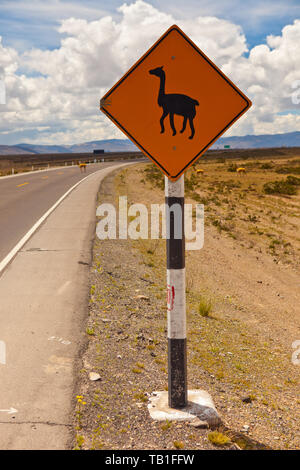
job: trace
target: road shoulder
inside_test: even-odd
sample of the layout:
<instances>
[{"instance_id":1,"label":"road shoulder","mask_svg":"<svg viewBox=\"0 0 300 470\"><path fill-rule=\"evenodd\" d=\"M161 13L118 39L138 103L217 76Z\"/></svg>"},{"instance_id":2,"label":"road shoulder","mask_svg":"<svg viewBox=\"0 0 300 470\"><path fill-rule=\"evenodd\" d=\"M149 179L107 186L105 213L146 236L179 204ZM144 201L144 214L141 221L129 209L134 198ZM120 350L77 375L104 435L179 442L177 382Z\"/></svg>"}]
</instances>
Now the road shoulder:
<instances>
[{"instance_id":1,"label":"road shoulder","mask_svg":"<svg viewBox=\"0 0 300 470\"><path fill-rule=\"evenodd\" d=\"M112 169L108 168L92 175L72 192L50 216L26 244L3 273L0 284L1 307L0 318L1 341L6 345L6 365L1 364L0 409L5 410L12 407L17 411L10 414L1 411L0 424L0 449L65 449L70 448L72 429L71 415L73 407L72 400L78 361L85 341L85 336L82 332L84 322L86 318L89 287L88 278L88 269L91 259L92 242L94 237L96 197L100 182Z\"/></svg>"}]
</instances>

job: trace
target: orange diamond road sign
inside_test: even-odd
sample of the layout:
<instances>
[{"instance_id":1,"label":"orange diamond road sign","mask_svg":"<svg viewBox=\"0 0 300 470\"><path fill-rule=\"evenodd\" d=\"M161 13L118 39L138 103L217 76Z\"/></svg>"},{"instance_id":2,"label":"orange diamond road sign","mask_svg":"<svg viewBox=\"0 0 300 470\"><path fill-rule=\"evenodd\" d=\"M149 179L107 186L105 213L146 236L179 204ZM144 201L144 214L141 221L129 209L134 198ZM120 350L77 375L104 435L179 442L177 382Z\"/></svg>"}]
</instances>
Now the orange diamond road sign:
<instances>
[{"instance_id":1,"label":"orange diamond road sign","mask_svg":"<svg viewBox=\"0 0 300 470\"><path fill-rule=\"evenodd\" d=\"M176 180L251 106L251 102L192 41L188 38L178 26L173 25L164 34L100 100L100 109L172 180Z\"/></svg>"}]
</instances>

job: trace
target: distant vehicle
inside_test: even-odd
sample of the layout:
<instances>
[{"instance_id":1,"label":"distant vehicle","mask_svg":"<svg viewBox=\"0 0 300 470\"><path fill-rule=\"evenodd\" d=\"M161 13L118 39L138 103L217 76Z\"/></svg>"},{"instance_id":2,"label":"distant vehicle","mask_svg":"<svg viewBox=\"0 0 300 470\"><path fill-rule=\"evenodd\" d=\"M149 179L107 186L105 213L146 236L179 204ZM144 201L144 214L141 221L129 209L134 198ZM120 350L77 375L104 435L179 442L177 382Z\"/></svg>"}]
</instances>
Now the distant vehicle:
<instances>
[{"instance_id":1,"label":"distant vehicle","mask_svg":"<svg viewBox=\"0 0 300 470\"><path fill-rule=\"evenodd\" d=\"M103 154L105 152L104 149L94 149L93 152L95 154Z\"/></svg>"}]
</instances>

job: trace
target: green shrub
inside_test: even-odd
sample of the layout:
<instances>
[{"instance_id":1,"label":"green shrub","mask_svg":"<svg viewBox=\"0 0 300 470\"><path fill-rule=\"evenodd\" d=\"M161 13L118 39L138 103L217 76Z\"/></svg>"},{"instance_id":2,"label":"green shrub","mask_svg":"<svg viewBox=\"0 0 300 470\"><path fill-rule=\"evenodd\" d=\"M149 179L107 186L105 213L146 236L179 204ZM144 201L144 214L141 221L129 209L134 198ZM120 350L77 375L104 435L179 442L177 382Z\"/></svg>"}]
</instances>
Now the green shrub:
<instances>
[{"instance_id":1,"label":"green shrub","mask_svg":"<svg viewBox=\"0 0 300 470\"><path fill-rule=\"evenodd\" d=\"M195 190L199 185L199 180L195 173L191 173L191 174L189 178L186 174L185 179L185 188L187 192L189 194L194 192Z\"/></svg>"},{"instance_id":2,"label":"green shrub","mask_svg":"<svg viewBox=\"0 0 300 470\"><path fill-rule=\"evenodd\" d=\"M236 171L238 167L236 164L230 164L228 168L227 169L228 172L236 172Z\"/></svg>"},{"instance_id":3,"label":"green shrub","mask_svg":"<svg viewBox=\"0 0 300 470\"><path fill-rule=\"evenodd\" d=\"M263 169L272 169L274 166L274 164L268 163L265 163L261 164L260 168Z\"/></svg>"},{"instance_id":4,"label":"green shrub","mask_svg":"<svg viewBox=\"0 0 300 470\"><path fill-rule=\"evenodd\" d=\"M294 166L288 167L282 166L276 170L276 173L281 174L300 174L300 166Z\"/></svg>"},{"instance_id":5,"label":"green shrub","mask_svg":"<svg viewBox=\"0 0 300 470\"><path fill-rule=\"evenodd\" d=\"M152 184L152 186L157 187L160 189L164 189L164 176L162 172L153 164L152 164L148 166L147 166L144 171L145 175L145 179Z\"/></svg>"},{"instance_id":6,"label":"green shrub","mask_svg":"<svg viewBox=\"0 0 300 470\"><path fill-rule=\"evenodd\" d=\"M208 440L213 444L217 446L225 446L231 443L231 439L229 437L222 433L217 431L213 431L208 434Z\"/></svg>"},{"instance_id":7,"label":"green shrub","mask_svg":"<svg viewBox=\"0 0 300 470\"><path fill-rule=\"evenodd\" d=\"M201 296L199 304L198 309L199 314L204 317L208 317L212 310L212 304L211 300L207 300Z\"/></svg>"},{"instance_id":8,"label":"green shrub","mask_svg":"<svg viewBox=\"0 0 300 470\"><path fill-rule=\"evenodd\" d=\"M184 443L180 441L175 440L173 443L174 447L177 449L184 449Z\"/></svg>"},{"instance_id":9,"label":"green shrub","mask_svg":"<svg viewBox=\"0 0 300 470\"><path fill-rule=\"evenodd\" d=\"M290 176L285 180L269 182L264 184L263 189L266 194L276 194L293 195L297 194L297 187L299 184L296 180L300 180L300 179L293 177Z\"/></svg>"},{"instance_id":10,"label":"green shrub","mask_svg":"<svg viewBox=\"0 0 300 470\"><path fill-rule=\"evenodd\" d=\"M287 183L292 185L299 186L300 186L300 178L298 178L294 176L288 176L287 179Z\"/></svg>"}]
</instances>

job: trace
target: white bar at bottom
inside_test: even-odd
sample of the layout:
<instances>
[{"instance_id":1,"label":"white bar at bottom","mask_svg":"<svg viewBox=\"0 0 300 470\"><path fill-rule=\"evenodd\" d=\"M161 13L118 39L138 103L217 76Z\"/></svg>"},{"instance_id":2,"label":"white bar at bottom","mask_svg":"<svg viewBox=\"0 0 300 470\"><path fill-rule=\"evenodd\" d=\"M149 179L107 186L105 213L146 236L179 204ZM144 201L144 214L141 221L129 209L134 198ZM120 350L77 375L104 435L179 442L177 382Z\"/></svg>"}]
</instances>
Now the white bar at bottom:
<instances>
[{"instance_id":1,"label":"white bar at bottom","mask_svg":"<svg viewBox=\"0 0 300 470\"><path fill-rule=\"evenodd\" d=\"M167 269L167 294L168 299L167 303L168 313L168 338L173 339L186 339L186 307L185 284L185 269Z\"/></svg>"}]
</instances>

